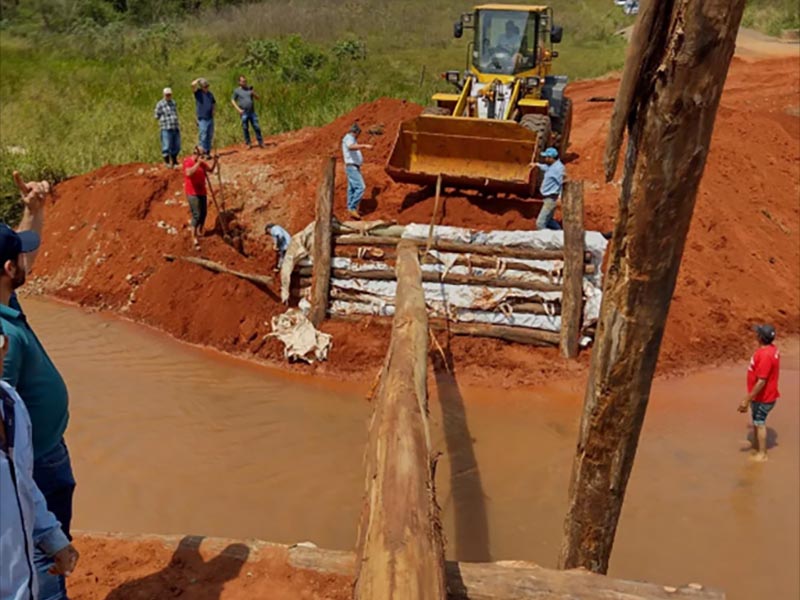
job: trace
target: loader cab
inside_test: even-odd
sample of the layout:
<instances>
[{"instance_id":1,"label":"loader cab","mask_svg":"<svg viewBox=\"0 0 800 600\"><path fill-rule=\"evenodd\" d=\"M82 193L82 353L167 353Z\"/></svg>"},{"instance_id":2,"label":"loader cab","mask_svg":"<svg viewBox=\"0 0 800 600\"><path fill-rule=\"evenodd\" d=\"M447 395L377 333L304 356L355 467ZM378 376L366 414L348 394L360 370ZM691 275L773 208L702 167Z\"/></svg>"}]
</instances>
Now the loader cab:
<instances>
[{"instance_id":1,"label":"loader cab","mask_svg":"<svg viewBox=\"0 0 800 600\"><path fill-rule=\"evenodd\" d=\"M513 76L532 71L543 76L542 67L546 68L552 55L552 44L560 41L560 28L552 28L552 12L549 8L497 4L476 7L474 12L462 16L461 22L456 24L454 31L457 37L461 37L464 27L474 30L474 39L471 45L471 68L479 74L486 75Z\"/></svg>"}]
</instances>

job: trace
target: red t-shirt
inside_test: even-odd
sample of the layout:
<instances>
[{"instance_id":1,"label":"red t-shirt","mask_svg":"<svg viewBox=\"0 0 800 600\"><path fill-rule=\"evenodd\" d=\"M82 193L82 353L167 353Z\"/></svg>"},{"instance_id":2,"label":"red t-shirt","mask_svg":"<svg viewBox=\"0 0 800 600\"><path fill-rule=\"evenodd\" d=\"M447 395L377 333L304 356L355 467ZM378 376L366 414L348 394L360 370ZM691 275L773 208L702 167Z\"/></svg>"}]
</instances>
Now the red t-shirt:
<instances>
[{"instance_id":1,"label":"red t-shirt","mask_svg":"<svg viewBox=\"0 0 800 600\"><path fill-rule=\"evenodd\" d=\"M185 158L183 162L184 176L184 189L187 196L206 196L206 167L204 162L191 176L187 175L188 170L195 165L195 156L190 156Z\"/></svg>"},{"instance_id":2,"label":"red t-shirt","mask_svg":"<svg viewBox=\"0 0 800 600\"><path fill-rule=\"evenodd\" d=\"M766 383L762 391L755 397L754 401L768 403L774 403L780 396L778 389L778 383L780 363L780 355L778 350L774 345L770 344L771 345L763 346L756 351L751 359L747 373L747 389L749 394L756 385L758 379L765 379Z\"/></svg>"}]
</instances>

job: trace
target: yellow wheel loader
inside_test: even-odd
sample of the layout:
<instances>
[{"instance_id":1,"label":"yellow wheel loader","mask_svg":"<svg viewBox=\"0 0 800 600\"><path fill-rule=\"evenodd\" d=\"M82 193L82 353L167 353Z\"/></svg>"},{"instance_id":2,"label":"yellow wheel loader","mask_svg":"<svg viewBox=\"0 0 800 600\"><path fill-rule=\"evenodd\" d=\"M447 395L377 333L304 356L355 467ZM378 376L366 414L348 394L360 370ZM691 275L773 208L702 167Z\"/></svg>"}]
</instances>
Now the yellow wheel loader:
<instances>
[{"instance_id":1,"label":"yellow wheel loader","mask_svg":"<svg viewBox=\"0 0 800 600\"><path fill-rule=\"evenodd\" d=\"M464 72L448 71L442 76L457 89L451 93L437 93L433 97L436 106L427 107L419 117L401 124L386 170L394 181L433 184L441 174L444 184L459 188L476 189L490 193L502 191L528 196L534 194L539 178L540 170L529 166L545 148L554 144L563 156L568 144L572 117L572 103L564 94L568 77L551 74L552 60L558 56L552 45L561 42L562 28L554 24L552 9L545 6L487 4L478 6L454 24L454 37L461 38L466 28L474 31L474 39L468 44L468 67Z\"/></svg>"}]
</instances>

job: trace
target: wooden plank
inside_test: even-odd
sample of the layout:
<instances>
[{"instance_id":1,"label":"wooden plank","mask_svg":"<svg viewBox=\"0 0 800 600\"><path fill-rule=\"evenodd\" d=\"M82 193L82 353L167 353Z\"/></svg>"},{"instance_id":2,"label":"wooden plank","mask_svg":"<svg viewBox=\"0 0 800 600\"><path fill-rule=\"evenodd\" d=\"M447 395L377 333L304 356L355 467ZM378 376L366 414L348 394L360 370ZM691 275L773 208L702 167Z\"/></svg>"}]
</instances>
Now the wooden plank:
<instances>
[{"instance_id":1,"label":"wooden plank","mask_svg":"<svg viewBox=\"0 0 800 600\"><path fill-rule=\"evenodd\" d=\"M313 257L312 290L311 290L309 319L315 327L319 327L326 315L329 295L332 248L332 236L331 225L335 179L335 158L329 157L324 166L323 177L317 191L317 197L315 223Z\"/></svg>"},{"instance_id":2,"label":"wooden plank","mask_svg":"<svg viewBox=\"0 0 800 600\"><path fill-rule=\"evenodd\" d=\"M595 572L606 572L646 410L666 320L710 144L715 119L744 6L744 0L682 0L678 2L649 2L642 5L655 11L649 32L642 32L627 59L642 64L626 66L621 89L634 89L624 122L628 128L628 144L617 219L610 252L601 309L573 467L559 565L563 567L584 567Z\"/></svg>"},{"instance_id":3,"label":"wooden plank","mask_svg":"<svg viewBox=\"0 0 800 600\"><path fill-rule=\"evenodd\" d=\"M435 498L432 467L434 463L428 424L427 385L428 322L422 287L421 273L416 246L402 241L398 246L396 309L389 348L375 396L366 455L366 489L364 510L359 528L354 600L443 600L446 596L443 543Z\"/></svg>"},{"instance_id":4,"label":"wooden plank","mask_svg":"<svg viewBox=\"0 0 800 600\"><path fill-rule=\"evenodd\" d=\"M568 181L565 186L562 207L564 230L564 270L562 300L560 352L566 358L576 358L579 350L579 342L583 308L584 255L585 251L584 230L583 181Z\"/></svg>"}]
</instances>

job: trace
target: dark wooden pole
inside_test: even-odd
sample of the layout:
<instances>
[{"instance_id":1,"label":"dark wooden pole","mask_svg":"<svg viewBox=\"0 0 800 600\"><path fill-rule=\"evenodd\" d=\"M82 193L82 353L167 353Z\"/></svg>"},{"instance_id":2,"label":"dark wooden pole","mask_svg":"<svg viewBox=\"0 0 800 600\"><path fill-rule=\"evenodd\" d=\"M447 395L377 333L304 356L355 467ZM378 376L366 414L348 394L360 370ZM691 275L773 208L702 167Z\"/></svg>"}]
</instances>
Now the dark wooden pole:
<instances>
[{"instance_id":1,"label":"dark wooden pole","mask_svg":"<svg viewBox=\"0 0 800 600\"><path fill-rule=\"evenodd\" d=\"M568 181L565 186L562 207L564 231L564 267L561 318L561 328L560 351L565 358L575 358L578 354L583 302L584 252L585 247L583 193L583 181Z\"/></svg>"},{"instance_id":2,"label":"dark wooden pole","mask_svg":"<svg viewBox=\"0 0 800 600\"><path fill-rule=\"evenodd\" d=\"M446 596L443 544L433 484L433 474L426 387L428 340L428 321L422 286L417 245L404 241L397 246L397 291L390 343L375 396L366 455L366 498L359 529L357 572L354 593L355 600L444 600Z\"/></svg>"},{"instance_id":3,"label":"dark wooden pole","mask_svg":"<svg viewBox=\"0 0 800 600\"><path fill-rule=\"evenodd\" d=\"M573 468L559 564L561 568L584 567L594 572L606 573L627 483L633 464L668 311L710 143L715 118L744 6L744 0L674 0L643 3L628 56L610 127L606 161L606 178L613 177L625 129L628 137L621 194L592 361Z\"/></svg>"},{"instance_id":4,"label":"dark wooden pole","mask_svg":"<svg viewBox=\"0 0 800 600\"><path fill-rule=\"evenodd\" d=\"M332 157L325 162L323 173L323 178L319 186L317 193L316 214L314 236L312 284L310 303L311 307L309 319L315 327L319 326L325 318L327 310L330 285L332 246L332 233L331 226L335 180L335 169L336 159Z\"/></svg>"}]
</instances>

